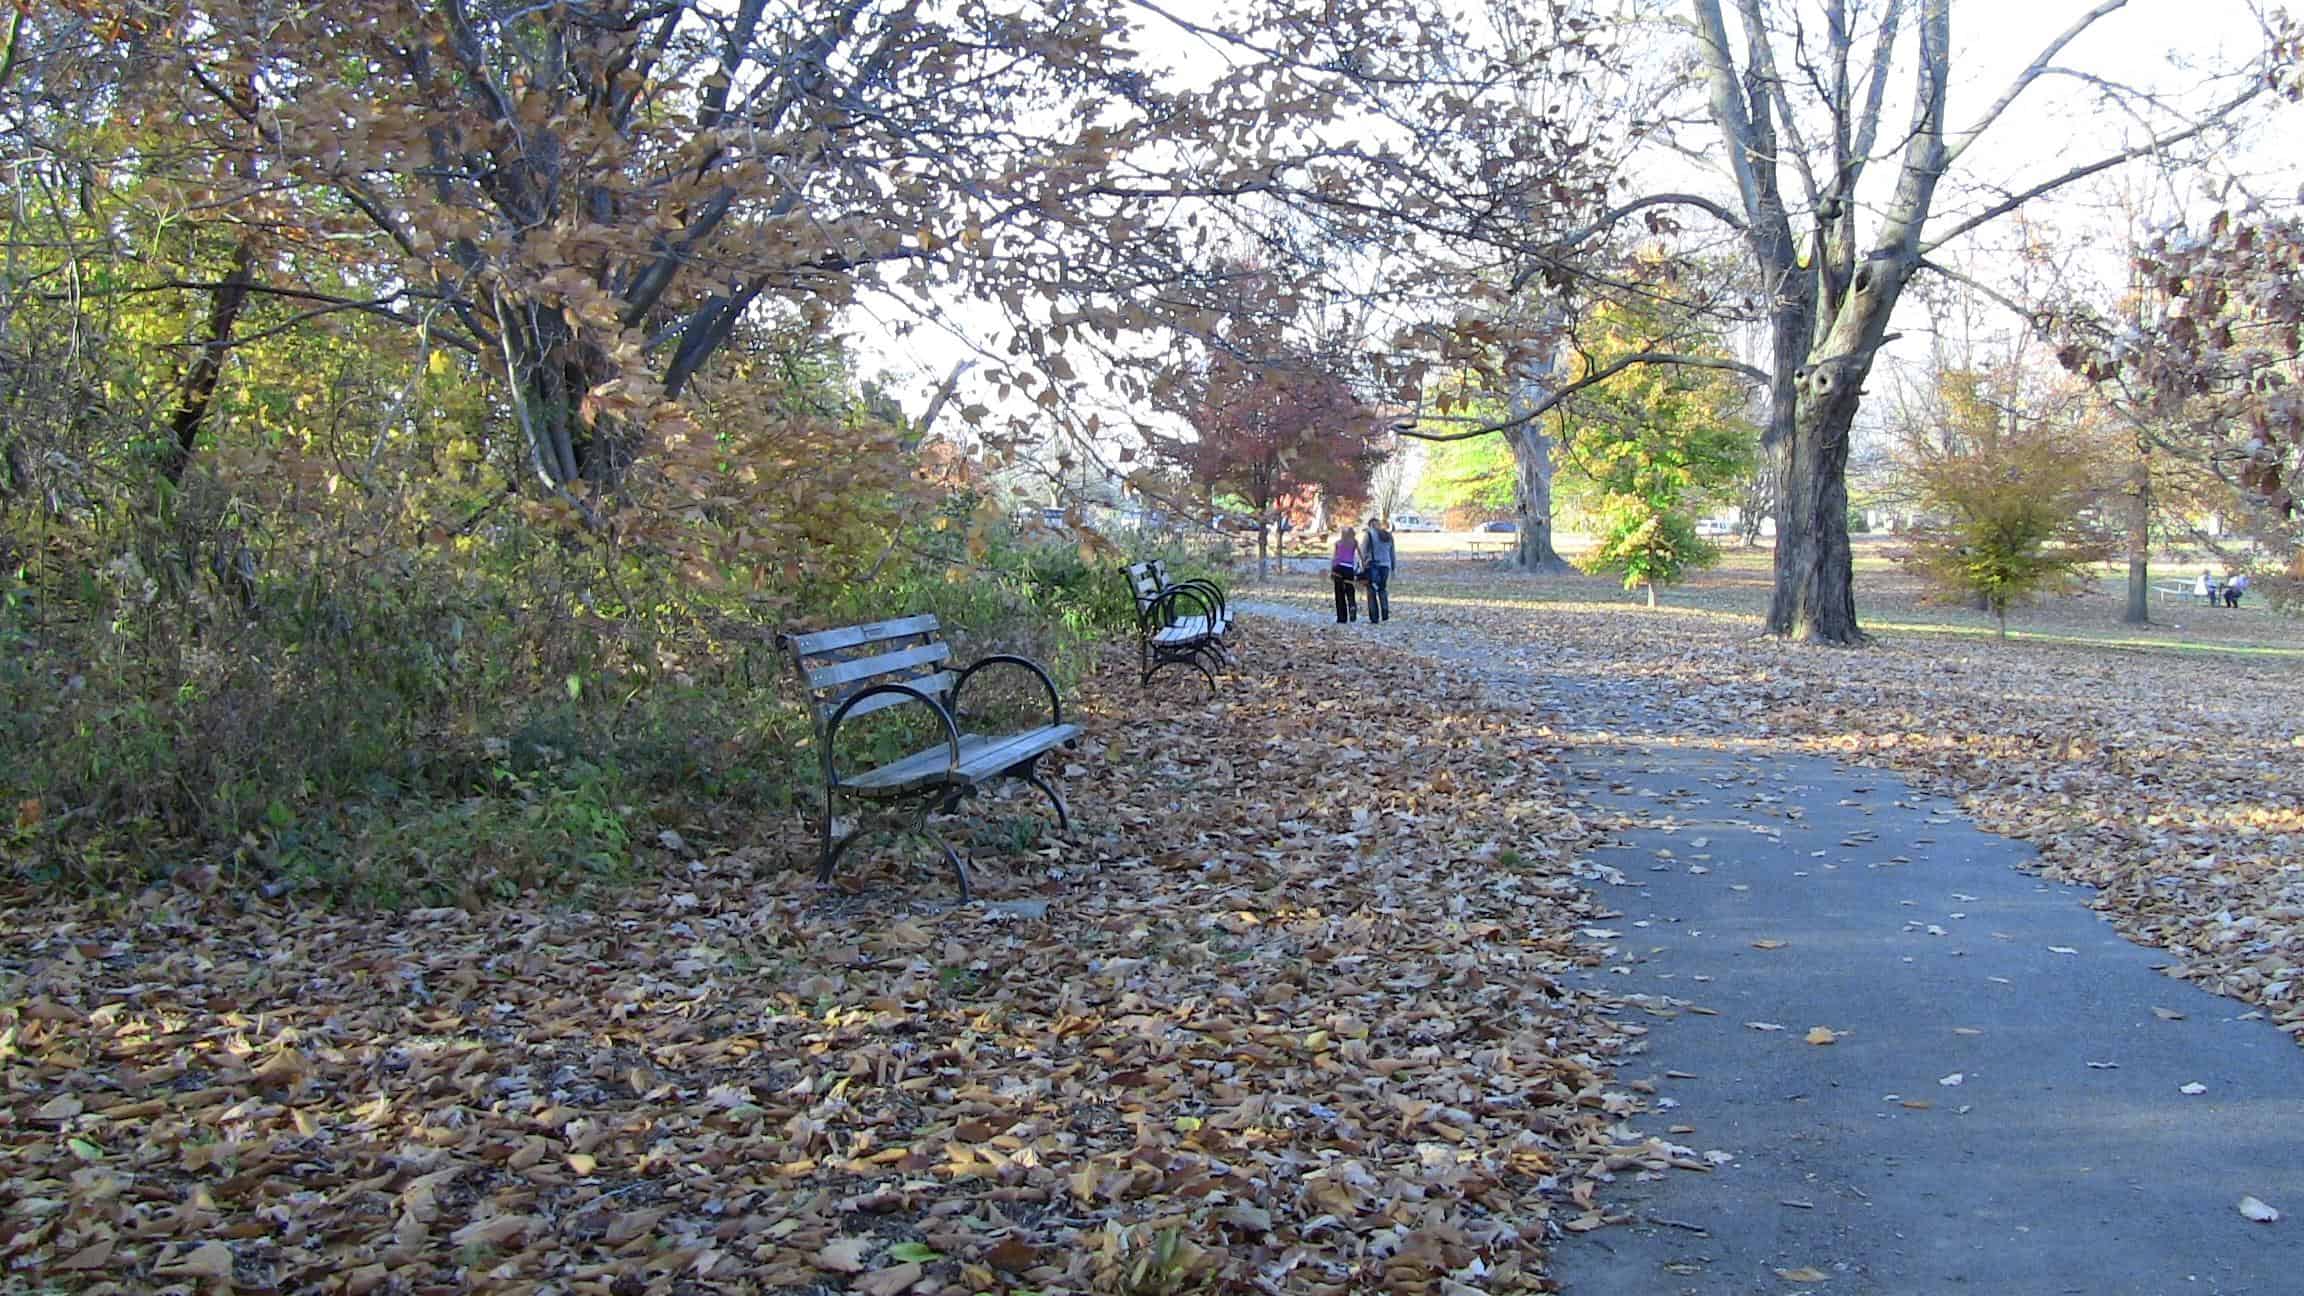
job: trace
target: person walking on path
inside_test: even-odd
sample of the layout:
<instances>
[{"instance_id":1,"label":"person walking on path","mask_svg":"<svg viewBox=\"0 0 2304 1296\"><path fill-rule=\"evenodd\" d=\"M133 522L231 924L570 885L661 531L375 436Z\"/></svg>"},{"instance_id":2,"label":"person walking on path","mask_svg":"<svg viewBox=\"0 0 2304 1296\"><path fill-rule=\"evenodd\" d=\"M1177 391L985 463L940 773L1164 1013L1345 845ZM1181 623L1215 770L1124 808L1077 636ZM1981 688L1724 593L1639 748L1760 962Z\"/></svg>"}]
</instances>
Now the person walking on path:
<instances>
[{"instance_id":1,"label":"person walking on path","mask_svg":"<svg viewBox=\"0 0 2304 1296\"><path fill-rule=\"evenodd\" d=\"M1332 554L1331 576L1334 592L1337 624L1345 624L1357 619L1357 601L1354 586L1358 577L1359 547L1354 529L1348 525L1339 529Z\"/></svg>"},{"instance_id":2,"label":"person walking on path","mask_svg":"<svg viewBox=\"0 0 2304 1296\"><path fill-rule=\"evenodd\" d=\"M1395 563L1396 551L1389 518L1365 518L1366 531L1361 548L1361 559L1368 583L1368 618L1371 623L1381 623L1391 617L1388 587L1389 578Z\"/></svg>"}]
</instances>

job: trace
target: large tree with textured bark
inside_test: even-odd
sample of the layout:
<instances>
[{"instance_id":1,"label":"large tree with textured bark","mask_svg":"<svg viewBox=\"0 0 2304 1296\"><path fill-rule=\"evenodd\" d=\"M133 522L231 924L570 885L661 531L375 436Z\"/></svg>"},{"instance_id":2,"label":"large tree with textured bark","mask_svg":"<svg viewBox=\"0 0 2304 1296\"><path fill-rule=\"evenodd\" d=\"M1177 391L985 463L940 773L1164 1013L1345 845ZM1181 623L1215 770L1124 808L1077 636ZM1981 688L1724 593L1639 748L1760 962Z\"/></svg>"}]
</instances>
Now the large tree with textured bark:
<instances>
[{"instance_id":1,"label":"large tree with textured bark","mask_svg":"<svg viewBox=\"0 0 2304 1296\"><path fill-rule=\"evenodd\" d=\"M2166 97L2131 96L2122 100L2145 125L2135 139L2090 159L1939 212L1940 188L1965 155L2044 79L2069 73L2060 62L2075 43L2127 3L2105 0L2075 17L1982 111L1953 118L1954 54L1951 0L1829 0L1808 5L1736 0L1732 19L1717 0L1690 0L1708 107L1735 194L1731 211L1696 202L1739 233L1762 291L1770 344L1768 445L1778 481L1775 581L1767 627L1773 633L1841 644L1860 642L1846 518L1849 435L1901 293L1934 251L2057 189L2130 161L2206 140L2267 86L2262 70L2246 70L2180 114ZM1867 178L1881 164L1894 165L1893 180Z\"/></svg>"}]
</instances>

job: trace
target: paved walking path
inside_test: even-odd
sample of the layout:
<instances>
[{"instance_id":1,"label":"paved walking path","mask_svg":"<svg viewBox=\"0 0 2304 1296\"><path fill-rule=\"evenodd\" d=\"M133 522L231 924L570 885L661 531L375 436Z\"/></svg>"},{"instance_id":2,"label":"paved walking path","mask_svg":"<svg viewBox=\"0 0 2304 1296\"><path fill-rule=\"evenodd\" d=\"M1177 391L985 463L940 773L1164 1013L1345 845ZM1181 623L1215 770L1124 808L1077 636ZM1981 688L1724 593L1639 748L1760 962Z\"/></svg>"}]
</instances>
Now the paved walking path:
<instances>
[{"instance_id":1,"label":"paved walking path","mask_svg":"<svg viewBox=\"0 0 2304 1296\"><path fill-rule=\"evenodd\" d=\"M1631 1124L1721 1162L1719 1169L1619 1184L1605 1196L1627 1222L1561 1241L1553 1270L1570 1296L1991 1293L1995 1296L2293 1296L2304 1291L2304 1051L2246 1007L2158 974L2159 954L2128 942L2083 904L2084 893L2019 872L2031 848L1981 831L1946 801L1915 792L1890 773L1758 750L1701 730L1678 701L1621 688L1553 687L1537 644L1468 645L1418 634L1407 602L1394 623L1306 631L1382 637L1535 694L1577 734L1567 772L1616 841L1594 857L1623 878L1600 892L1619 915L1594 930L1611 959L1594 977L1635 1002L1649 1048L1625 1063L1618 1082L1653 1079L1656 1109ZM1307 606L1244 603L1243 610L1310 624L1321 618ZM2236 1207L2250 1195L2291 1214L2271 1225L2249 1222Z\"/></svg>"}]
</instances>

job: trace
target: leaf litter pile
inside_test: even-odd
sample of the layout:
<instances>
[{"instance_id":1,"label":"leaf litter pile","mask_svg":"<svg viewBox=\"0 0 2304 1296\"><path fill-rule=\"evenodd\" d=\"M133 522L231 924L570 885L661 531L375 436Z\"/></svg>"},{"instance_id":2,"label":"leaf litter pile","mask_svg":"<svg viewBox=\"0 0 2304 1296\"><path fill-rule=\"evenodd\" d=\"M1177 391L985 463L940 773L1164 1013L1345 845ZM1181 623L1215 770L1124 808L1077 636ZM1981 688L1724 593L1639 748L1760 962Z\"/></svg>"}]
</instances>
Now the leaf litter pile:
<instances>
[{"instance_id":1,"label":"leaf litter pile","mask_svg":"<svg viewBox=\"0 0 2304 1296\"><path fill-rule=\"evenodd\" d=\"M2044 877L2100 888L2089 902L2131 938L2170 952L2169 973L2251 1004L2304 1043L2304 722L2293 702L2304 695L2304 661L2293 655L2201 654L2019 639L2005 642L1888 632L1862 651L1825 650L1758 637L1758 618L1669 605L1655 612L1592 599L1601 582L1441 575L1426 586L1448 597L1422 606L1404 589L1402 619L1385 626L1444 656L1484 662L1491 671L1549 676L1559 682L1564 711L1584 696L1637 694L1653 702L1671 741L1771 742L1902 773L1919 785L1955 795L1981 827L2034 844ZM2090 615L2116 616L2099 601Z\"/></svg>"},{"instance_id":2,"label":"leaf litter pile","mask_svg":"<svg viewBox=\"0 0 2304 1296\"><path fill-rule=\"evenodd\" d=\"M1565 808L1537 720L1403 654L1294 630L1258 636L1221 696L1143 694L1116 660L1081 690L1090 738L1065 773L1080 833L1004 859L977 851L986 903L953 905L946 876L888 849L851 852L850 894L825 894L793 870L813 845L802 824L776 824L777 844L667 864L663 878L579 908L538 898L496 911L353 916L159 888L99 909L22 896L7 907L0 965L0 1251L12 1276L83 1291L1120 1293L1540 1291L1547 1233L1609 1223L1595 1187L1612 1174L1705 1168L1692 1150L1640 1139L1618 1122L1643 1100L1605 1085L1607 1064L1641 1033L1563 977L1597 957L1576 935L1597 913L1576 878L1589 831ZM962 811L979 819L1038 813L1022 799Z\"/></svg>"}]
</instances>

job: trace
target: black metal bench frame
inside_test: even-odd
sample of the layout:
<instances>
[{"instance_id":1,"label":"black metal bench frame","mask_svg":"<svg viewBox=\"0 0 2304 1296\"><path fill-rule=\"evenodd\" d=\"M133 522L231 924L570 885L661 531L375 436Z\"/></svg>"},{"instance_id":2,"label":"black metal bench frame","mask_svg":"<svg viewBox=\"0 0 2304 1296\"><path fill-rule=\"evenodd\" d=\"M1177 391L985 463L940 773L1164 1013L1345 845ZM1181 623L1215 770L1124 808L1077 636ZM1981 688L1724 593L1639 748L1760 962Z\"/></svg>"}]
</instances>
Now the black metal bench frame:
<instances>
[{"instance_id":1,"label":"black metal bench frame","mask_svg":"<svg viewBox=\"0 0 2304 1296\"><path fill-rule=\"evenodd\" d=\"M1222 588L1203 577L1173 581L1161 560L1132 564L1122 572L1137 605L1140 684L1148 686L1156 673L1169 665L1185 665L1201 672L1213 695L1217 685L1211 666L1230 663L1225 639L1231 627L1231 618Z\"/></svg>"},{"instance_id":2,"label":"black metal bench frame","mask_svg":"<svg viewBox=\"0 0 2304 1296\"><path fill-rule=\"evenodd\" d=\"M1068 808L1060 791L1037 766L1042 756L1059 746L1075 746L1082 728L1064 720L1061 694L1045 668L1014 653L987 655L956 671L947 668L952 654L935 615L922 615L815 632L777 635L778 647L789 654L812 713L820 753L824 801L817 882L829 884L840 854L866 831L861 823L845 835L836 834L841 797L881 803L916 802L919 815L912 831L933 840L956 876L963 902L971 898L972 882L967 860L930 825L931 814L950 814L981 785L1002 777L1018 778L1040 789L1054 805L1059 832L1070 832ZM944 742L867 770L842 772L834 743L844 721L907 703L927 707L943 732ZM977 733L966 729L961 702L966 685L981 671L994 666L1021 668L1036 677L1046 694L1051 718L1045 726L1009 733Z\"/></svg>"}]
</instances>

